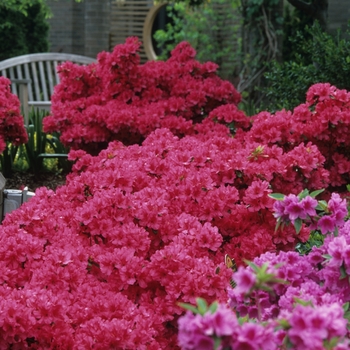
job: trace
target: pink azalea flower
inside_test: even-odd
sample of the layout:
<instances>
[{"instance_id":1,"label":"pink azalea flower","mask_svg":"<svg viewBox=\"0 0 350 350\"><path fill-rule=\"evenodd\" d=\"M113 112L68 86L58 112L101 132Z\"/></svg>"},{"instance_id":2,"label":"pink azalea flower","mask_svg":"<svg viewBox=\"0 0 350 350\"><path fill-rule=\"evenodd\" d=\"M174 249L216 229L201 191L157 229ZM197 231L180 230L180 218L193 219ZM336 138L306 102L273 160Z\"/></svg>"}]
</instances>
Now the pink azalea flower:
<instances>
[{"instance_id":1,"label":"pink azalea flower","mask_svg":"<svg viewBox=\"0 0 350 350\"><path fill-rule=\"evenodd\" d=\"M256 275L251 271L240 266L238 269L238 271L234 273L233 278L234 280L237 284L236 288L238 293L243 293L241 294L247 293L249 292L256 282Z\"/></svg>"},{"instance_id":2,"label":"pink azalea flower","mask_svg":"<svg viewBox=\"0 0 350 350\"><path fill-rule=\"evenodd\" d=\"M335 216L325 215L318 221L318 227L321 231L322 234L326 234L330 232L333 232L336 226L336 221L334 217Z\"/></svg>"},{"instance_id":3,"label":"pink azalea flower","mask_svg":"<svg viewBox=\"0 0 350 350\"><path fill-rule=\"evenodd\" d=\"M301 200L301 204L305 212L308 216L312 217L316 215L316 208L318 204L318 201L310 196L307 196Z\"/></svg>"}]
</instances>

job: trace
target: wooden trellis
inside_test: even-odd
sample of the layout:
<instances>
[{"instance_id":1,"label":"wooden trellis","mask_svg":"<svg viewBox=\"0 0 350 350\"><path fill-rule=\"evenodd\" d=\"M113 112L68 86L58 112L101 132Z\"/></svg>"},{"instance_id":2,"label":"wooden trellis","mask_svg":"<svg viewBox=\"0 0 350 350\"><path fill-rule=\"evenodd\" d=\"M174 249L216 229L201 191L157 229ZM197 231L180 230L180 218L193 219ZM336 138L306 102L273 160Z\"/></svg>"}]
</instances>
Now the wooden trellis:
<instances>
[{"instance_id":1,"label":"wooden trellis","mask_svg":"<svg viewBox=\"0 0 350 350\"><path fill-rule=\"evenodd\" d=\"M136 36L143 42L143 31L144 25L148 12L153 6L153 0L113 0L111 8L111 14L110 49L113 49L114 46L118 44L124 43L126 38L130 36ZM140 54L142 63L148 60L143 44L142 45Z\"/></svg>"}]
</instances>

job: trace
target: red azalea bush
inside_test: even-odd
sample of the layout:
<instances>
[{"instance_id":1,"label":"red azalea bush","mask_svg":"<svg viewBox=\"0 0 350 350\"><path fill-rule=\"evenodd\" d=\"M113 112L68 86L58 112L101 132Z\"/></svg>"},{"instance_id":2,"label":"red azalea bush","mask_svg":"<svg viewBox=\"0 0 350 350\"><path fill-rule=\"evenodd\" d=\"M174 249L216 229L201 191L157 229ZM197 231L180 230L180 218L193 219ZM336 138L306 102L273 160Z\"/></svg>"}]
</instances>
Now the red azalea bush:
<instances>
[{"instance_id":1,"label":"red azalea bush","mask_svg":"<svg viewBox=\"0 0 350 350\"><path fill-rule=\"evenodd\" d=\"M85 149L93 153L106 147L108 142L117 139L127 144L139 143L156 128L166 127L178 135L190 134L192 125L204 119L215 107L229 103L239 104L240 96L230 82L221 80L216 74L217 65L210 62L202 64L195 60L195 51L185 42L178 45L174 50L170 59L166 61L151 61L141 65L138 53L140 44L137 38L132 37L127 39L125 44L116 46L112 53L103 52L98 55L98 63L87 66L79 66L69 62L60 66L59 71L61 82L55 89L52 99L52 115L44 119L44 130L48 132L59 131L61 135L61 141L66 145L76 149Z\"/></svg>"},{"instance_id":2,"label":"red azalea bush","mask_svg":"<svg viewBox=\"0 0 350 350\"><path fill-rule=\"evenodd\" d=\"M52 115L44 119L44 130L47 132L60 131L62 143L75 149L83 149L93 154L107 147L108 141L119 140L126 144L140 143L155 129L165 127L178 136L191 135L203 131L203 127L199 130L196 126L208 116L217 123L227 125L240 141L269 146L278 145L285 153L302 144L310 142L318 148L325 158L325 168L330 171L330 181L333 188L341 186L350 182L350 161L348 151L349 141L348 137L350 121L350 93L327 84L316 84L308 90L305 103L290 111L281 111L274 114L267 112L261 112L250 120L236 107L241 97L229 82L221 80L216 74L217 66L209 62L201 64L194 59L195 51L186 43L182 43L176 47L168 61L152 61L141 65L138 53L140 44L136 38L128 38L125 44L116 46L112 53L104 52L98 55L98 63L87 66L79 66L69 62L62 65L59 70L61 82L56 88L52 100ZM207 125L206 132L213 126ZM309 186L306 180L304 187Z\"/></svg>"},{"instance_id":3,"label":"red azalea bush","mask_svg":"<svg viewBox=\"0 0 350 350\"><path fill-rule=\"evenodd\" d=\"M19 100L17 96L11 93L10 88L10 80L4 77L0 77L0 154L4 151L6 147L7 140L17 146L27 142L28 138L24 125L23 118L20 113L20 104Z\"/></svg>"},{"instance_id":4,"label":"red azalea bush","mask_svg":"<svg viewBox=\"0 0 350 350\"><path fill-rule=\"evenodd\" d=\"M330 171L330 183L334 187L341 191L341 186L350 183L350 140L349 136L350 130L350 93L345 90L340 90L328 83L320 84L322 83L311 86L306 95L306 103L300 105L295 108L293 112L284 110L276 113L273 115L268 112L263 112L253 117L252 127L247 137L256 142L266 145L278 145L285 151L289 151L301 143L310 142L318 148L325 158L325 168Z\"/></svg>"}]
</instances>

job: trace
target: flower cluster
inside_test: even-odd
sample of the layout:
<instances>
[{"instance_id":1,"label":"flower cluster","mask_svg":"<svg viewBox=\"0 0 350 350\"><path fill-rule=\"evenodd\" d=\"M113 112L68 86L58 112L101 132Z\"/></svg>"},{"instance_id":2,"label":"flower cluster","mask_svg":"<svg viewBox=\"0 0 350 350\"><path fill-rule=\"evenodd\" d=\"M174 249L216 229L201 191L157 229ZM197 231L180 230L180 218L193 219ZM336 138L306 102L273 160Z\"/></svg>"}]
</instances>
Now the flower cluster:
<instances>
[{"instance_id":1,"label":"flower cluster","mask_svg":"<svg viewBox=\"0 0 350 350\"><path fill-rule=\"evenodd\" d=\"M230 82L221 80L216 74L217 66L210 62L202 64L195 60L195 51L185 42L178 45L173 51L170 59L166 61L151 61L141 65L138 54L140 43L136 38L128 38L124 44L116 46L112 53L103 52L98 55L98 63L87 66L78 66L69 62L60 66L59 70L61 82L55 89L52 99L52 115L44 119L44 130L48 132L57 131L61 132L61 141L70 147L88 150L92 153L106 147L108 141L119 140L127 144L139 143L156 128L166 127L179 136L194 133L193 124L201 121L216 107L225 104L238 104L241 97Z\"/></svg>"},{"instance_id":2,"label":"flower cluster","mask_svg":"<svg viewBox=\"0 0 350 350\"><path fill-rule=\"evenodd\" d=\"M319 83L310 87L306 96L306 102L298 106L292 111L287 111L283 110L271 115L269 112L262 112L253 117L252 127L249 133L249 137L253 140L266 145L277 144L285 150L289 150L297 145L301 143L310 142L319 149L326 160L326 167L330 172L331 185L335 187L350 183L350 159L347 151L350 145L350 141L348 136L350 125L350 93L345 90L340 90L328 83Z\"/></svg>"},{"instance_id":3,"label":"flower cluster","mask_svg":"<svg viewBox=\"0 0 350 350\"><path fill-rule=\"evenodd\" d=\"M311 229L316 230L320 230L322 234L326 234L330 232L338 233L338 228L344 224L344 220L348 213L346 200L341 198L338 193L332 193L331 197L328 203L322 200L318 202L314 197L323 191L315 191L309 195L308 190L305 190L297 196L293 194L286 196L279 194L272 194L271 197L281 199L275 202L274 207L274 215L277 220L277 225L293 223L298 233L300 231L302 222L309 224Z\"/></svg>"},{"instance_id":4,"label":"flower cluster","mask_svg":"<svg viewBox=\"0 0 350 350\"><path fill-rule=\"evenodd\" d=\"M215 344L216 348L242 349L243 345L251 349L282 349L286 346L297 350L306 349L348 349L350 345L347 328L349 316L350 288L350 261L349 257L350 229L350 222L346 222L336 238L333 234L326 237L324 245L319 248L314 248L309 255L300 255L295 252L266 253L257 258L245 268L241 267L232 275L238 286L228 292L229 300L227 306L210 307L204 315L196 314L196 309L190 308L186 315L179 319L179 343L183 349L197 349L197 344ZM242 337L245 327L250 328L252 342L246 345L247 340ZM270 344L264 343L268 332Z\"/></svg>"},{"instance_id":5,"label":"flower cluster","mask_svg":"<svg viewBox=\"0 0 350 350\"><path fill-rule=\"evenodd\" d=\"M153 131L158 128L167 128L179 137L201 133L233 133L242 144L246 143L272 147L277 146L284 152L298 152L301 144L308 149L317 148L323 156L314 158L312 153L303 156L304 162L297 162L290 158L290 167L286 176L298 178L298 171L302 171L321 163L325 164L327 171L319 176L329 178L331 186L338 187L350 183L350 160L346 151L350 143L347 136L350 125L350 93L327 84L314 84L307 93L307 101L291 111L282 110L274 114L264 111L250 118L236 108L241 98L230 82L221 80L216 74L217 66L210 62L202 64L195 60L195 51L184 41L173 50L172 55L167 61L154 61L141 65L138 53L140 44L136 38L128 38L124 44L116 46L111 53L103 52L99 54L97 63L86 66L78 66L68 61L59 67L61 82L55 89L52 99L52 115L44 118L44 130L48 132L59 131L64 144L75 149L83 149L91 154L97 154L100 150L105 149L110 141L118 140L127 145L139 144ZM312 187L313 178L306 178L301 189L286 188L284 193L294 193L306 187Z\"/></svg>"},{"instance_id":6,"label":"flower cluster","mask_svg":"<svg viewBox=\"0 0 350 350\"><path fill-rule=\"evenodd\" d=\"M20 113L20 104L19 100L17 96L11 93L10 88L10 80L4 77L0 77L0 154L4 151L6 147L7 140L17 146L27 142L28 138L24 125L23 118Z\"/></svg>"},{"instance_id":7,"label":"flower cluster","mask_svg":"<svg viewBox=\"0 0 350 350\"><path fill-rule=\"evenodd\" d=\"M327 349L342 350L348 349L350 342L346 339L347 331L343 308L337 303L315 307L308 305L297 304L292 312L284 312L279 319L269 321L264 323L252 322L237 318L236 314L228 307L221 304L212 312L208 311L204 315L194 314L189 311L179 319L179 334L178 341L182 350L209 349L228 349L237 350L241 349L264 350L275 350L289 348L297 350L308 349L314 349L323 350Z\"/></svg>"},{"instance_id":8,"label":"flower cluster","mask_svg":"<svg viewBox=\"0 0 350 350\"><path fill-rule=\"evenodd\" d=\"M218 305L214 303L206 310L201 314L194 309L195 314L189 310L184 316L179 319L179 334L178 341L181 348L185 350L196 349L206 349L210 350L215 349L252 349L271 350L276 349L275 342L275 337L272 327L265 327L256 323L240 323L234 313L227 307L222 304ZM198 302L204 302L199 299Z\"/></svg>"}]
</instances>

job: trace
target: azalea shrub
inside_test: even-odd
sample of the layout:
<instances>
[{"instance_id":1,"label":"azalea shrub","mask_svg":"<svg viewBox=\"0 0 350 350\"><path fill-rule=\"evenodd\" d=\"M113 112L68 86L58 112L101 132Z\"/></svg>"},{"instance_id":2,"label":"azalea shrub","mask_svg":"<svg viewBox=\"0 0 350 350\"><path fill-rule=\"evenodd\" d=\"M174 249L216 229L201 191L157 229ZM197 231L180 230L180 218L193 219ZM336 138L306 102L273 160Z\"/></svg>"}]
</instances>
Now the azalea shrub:
<instances>
[{"instance_id":1,"label":"azalea shrub","mask_svg":"<svg viewBox=\"0 0 350 350\"><path fill-rule=\"evenodd\" d=\"M279 146L283 152L289 152L303 144L317 146L323 157L324 166L329 172L329 180L332 188L342 191L344 186L350 182L349 134L350 118L350 93L345 90L340 90L328 83L321 83L311 86L306 95L306 102L299 105L292 111L283 110L272 114L266 111L259 113L250 119L236 108L241 98L232 84L219 78L216 73L218 66L210 62L202 64L195 60L195 51L184 41L176 47L167 61L151 61L141 65L138 53L140 45L136 38L128 38L125 44L116 46L111 53L103 52L98 55L98 62L82 67L68 61L59 67L61 82L55 89L52 99L52 114L44 119L44 131L49 132L61 132L61 142L74 149L82 149L92 154L97 154L100 150L105 149L110 141L118 140L127 145L136 143L140 144L153 131L158 128L167 128L180 137L203 132L195 126L208 118L217 123L226 124L241 143L255 143L262 148L260 156L265 157L263 149L267 146ZM302 188L286 188L284 193L298 193ZM309 179L305 179L302 189L310 186ZM292 173L297 170L298 164L295 164Z\"/></svg>"},{"instance_id":2,"label":"azalea shrub","mask_svg":"<svg viewBox=\"0 0 350 350\"><path fill-rule=\"evenodd\" d=\"M0 77L0 153L3 153L6 148L6 142L10 142L16 146L27 142L28 138L24 125L23 117L20 112L20 103L18 97L11 92L10 87L10 80L5 77Z\"/></svg>"},{"instance_id":3,"label":"azalea shrub","mask_svg":"<svg viewBox=\"0 0 350 350\"><path fill-rule=\"evenodd\" d=\"M120 140L127 144L140 143L156 128L166 127L178 135L190 134L192 125L204 119L215 107L229 103L238 104L241 97L232 84L219 78L216 73L218 66L210 61L202 64L195 60L195 50L186 42L181 43L174 49L170 58L166 61L150 61L141 66L138 52L141 44L137 38L130 37L124 44L116 46L112 53L103 52L98 55L96 64L81 66L68 62L61 65L59 71L61 82L55 89L52 99L52 115L44 119L44 131L49 132L57 131L61 133L61 141L67 146L77 149L84 149L94 154L106 146L109 141Z\"/></svg>"},{"instance_id":4,"label":"azalea shrub","mask_svg":"<svg viewBox=\"0 0 350 350\"><path fill-rule=\"evenodd\" d=\"M325 167L330 173L330 185L340 191L344 191L346 184L350 183L350 156L349 152L350 146L349 134L350 126L350 92L338 89L328 83L319 83L310 87L306 95L306 102L299 105L292 111L281 110L273 114L265 111L253 117L254 121L251 129L248 134L251 139L264 145L278 145L285 151L292 149L300 144L310 142L315 145L325 158ZM304 187L308 187L307 182Z\"/></svg>"},{"instance_id":5,"label":"azalea shrub","mask_svg":"<svg viewBox=\"0 0 350 350\"><path fill-rule=\"evenodd\" d=\"M293 223L297 227L296 220L304 220L315 228L320 228L323 234L328 234L322 247L314 247L308 255L301 255L295 252L266 253L256 258L245 267L241 266L233 275L237 287L228 290L228 303L222 304L215 302L208 306L205 300L197 298L197 307L184 304L183 306L188 309L187 314L179 319L179 343L182 349L196 349L200 348L213 349L264 349L268 350L292 348L297 350L306 349L348 349L350 345L348 334L348 324L350 317L350 260L349 256L350 230L350 222L343 223L348 212L346 201L334 192L328 203L316 200L311 196L288 196L275 205L275 216L284 224ZM332 230L325 223L327 218L333 223Z\"/></svg>"},{"instance_id":6,"label":"azalea shrub","mask_svg":"<svg viewBox=\"0 0 350 350\"><path fill-rule=\"evenodd\" d=\"M303 156L299 158L293 153L282 154L277 147L265 150L270 157L254 157L255 148L242 149L235 139L217 129L216 136L211 134L214 122L207 135L178 137L166 129L156 129L141 145L124 146L121 142L113 142L95 158L81 150L71 151L69 156L75 163L65 185L53 192L44 188L37 190L36 196L6 217L0 231L1 240L0 263L4 273L0 292L3 302L4 317L0 333L0 345L5 347L11 344L30 344L37 348L54 347L64 343L71 348L163 348L177 348L177 318L184 312L177 302L193 303L198 295L211 302L215 300L226 301L231 272L224 264L224 257L227 252L241 265L244 257L251 259L267 251L291 250L298 241L308 239L309 230L304 226L298 234L291 226L282 231L274 231L275 219L272 213L273 199L268 196L271 192L269 182L258 179L263 170L273 186L274 179L282 176L294 157L301 163L310 152L303 146L299 151ZM323 172L323 168L314 167L309 173ZM299 174L292 180L296 184L303 179ZM314 187L321 186L316 175ZM283 191L277 180L276 190ZM313 150L315 157L321 157L317 150ZM269 170L274 163L274 173Z\"/></svg>"}]
</instances>

